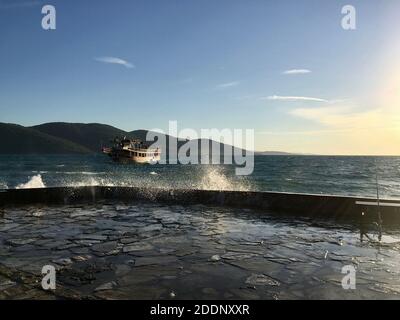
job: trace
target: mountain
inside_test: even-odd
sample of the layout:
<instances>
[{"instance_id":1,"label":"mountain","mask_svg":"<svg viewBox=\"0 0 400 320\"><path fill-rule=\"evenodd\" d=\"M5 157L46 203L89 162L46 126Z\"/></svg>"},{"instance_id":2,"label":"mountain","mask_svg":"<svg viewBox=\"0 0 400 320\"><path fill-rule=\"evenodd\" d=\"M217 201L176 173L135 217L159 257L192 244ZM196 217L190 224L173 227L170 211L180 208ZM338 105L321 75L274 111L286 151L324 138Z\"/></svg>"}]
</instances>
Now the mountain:
<instances>
[{"instance_id":1,"label":"mountain","mask_svg":"<svg viewBox=\"0 0 400 320\"><path fill-rule=\"evenodd\" d=\"M14 124L0 123L0 154L57 154L80 153L95 153L100 152L102 146L110 145L112 140L116 137L125 136L129 138L142 140L151 144L154 141L147 141L146 137L149 131L147 130L136 130L129 132L116 128L112 126L98 123L91 123L87 124L79 123L52 122L29 127L25 127ZM200 154L204 156L215 153L212 147L212 142L216 143L216 148L220 150L221 157L223 156L225 147L232 148L231 146L221 143L206 139L195 139L190 141L190 146L197 146L198 150L197 156L200 158ZM166 147L162 152L162 158L169 157L169 144L178 138L156 133L165 139L166 143ZM178 140L171 149L174 154L190 140ZM255 155L290 155L289 153L270 151L256 152ZM201 146L204 142L209 144L208 150L202 150ZM195 155L194 149L190 151ZM243 151L240 149L236 149L238 152Z\"/></svg>"},{"instance_id":2,"label":"mountain","mask_svg":"<svg viewBox=\"0 0 400 320\"><path fill-rule=\"evenodd\" d=\"M81 153L87 153L91 151L84 146L67 140L52 136L33 129L13 124L0 123L0 154L45 154L43 153L54 154Z\"/></svg>"},{"instance_id":3,"label":"mountain","mask_svg":"<svg viewBox=\"0 0 400 320\"><path fill-rule=\"evenodd\" d=\"M190 141L190 144L187 145L191 147L190 151L193 156L197 156L199 163L202 156L207 156L211 157L216 152L214 151L219 149L221 157L221 163L223 160L224 151L225 147L231 148L233 154L234 150L239 152L243 152L243 150L238 148L233 148L231 145L225 144L208 139L195 139L191 140L185 139L178 139L174 137L167 134L155 133L160 137L164 137L166 145L163 149L161 155L162 159L169 159L169 155L170 151L176 155L178 150L184 145ZM146 142L150 144L154 143L154 141L145 139L149 131L145 130L136 130L128 133L127 132L127 136L134 139L139 139ZM203 144L208 145L208 150L203 150L202 147ZM197 147L198 152L194 152L196 147ZM170 143L174 144L170 149ZM189 151L185 154L189 157ZM213 142L214 146L215 150L213 150Z\"/></svg>"},{"instance_id":4,"label":"mountain","mask_svg":"<svg viewBox=\"0 0 400 320\"><path fill-rule=\"evenodd\" d=\"M255 155L295 155L292 153L277 151L262 151L260 152L255 152Z\"/></svg>"},{"instance_id":5,"label":"mountain","mask_svg":"<svg viewBox=\"0 0 400 320\"><path fill-rule=\"evenodd\" d=\"M108 125L96 123L85 124L79 123L73 123L55 122L53 123L48 123L31 127L30 128L48 135L59 138L64 139L82 146L93 152L100 152L102 145L106 145L117 136L126 136L127 132Z\"/></svg>"}]
</instances>

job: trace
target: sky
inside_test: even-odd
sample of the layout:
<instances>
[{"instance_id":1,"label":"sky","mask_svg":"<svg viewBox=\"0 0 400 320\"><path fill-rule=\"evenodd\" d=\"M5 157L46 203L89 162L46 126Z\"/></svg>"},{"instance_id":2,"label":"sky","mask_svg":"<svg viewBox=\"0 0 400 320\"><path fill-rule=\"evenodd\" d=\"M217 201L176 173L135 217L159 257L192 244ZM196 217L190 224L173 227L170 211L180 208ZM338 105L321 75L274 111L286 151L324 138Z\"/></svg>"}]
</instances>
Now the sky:
<instances>
[{"instance_id":1,"label":"sky","mask_svg":"<svg viewBox=\"0 0 400 320\"><path fill-rule=\"evenodd\" d=\"M110 0L46 0L0 0L0 122L16 123L27 126L56 121L89 123L96 122L109 124L125 130L161 128L167 132L169 120L178 121L178 129L191 128L197 130L210 128L255 129L255 150L275 150L300 153L352 155L400 155L400 43L398 35L400 28L400 0L285 0L279 1L257 0L156 0L152 1ZM42 6L51 3L56 9L56 30L42 29ZM349 4L356 8L356 30L342 29L342 7Z\"/></svg>"}]
</instances>

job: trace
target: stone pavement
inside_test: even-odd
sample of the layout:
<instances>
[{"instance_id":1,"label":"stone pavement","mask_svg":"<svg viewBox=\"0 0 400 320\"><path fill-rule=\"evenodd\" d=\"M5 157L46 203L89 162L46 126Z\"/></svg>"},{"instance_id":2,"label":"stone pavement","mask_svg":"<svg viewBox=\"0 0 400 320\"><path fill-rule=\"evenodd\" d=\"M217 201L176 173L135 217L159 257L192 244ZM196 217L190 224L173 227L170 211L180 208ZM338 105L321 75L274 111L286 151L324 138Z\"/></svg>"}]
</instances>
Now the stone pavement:
<instances>
[{"instance_id":1,"label":"stone pavement","mask_svg":"<svg viewBox=\"0 0 400 320\"><path fill-rule=\"evenodd\" d=\"M400 293L399 244L396 239L397 230L385 235L385 242L381 245L369 242L360 243L358 231L348 226L278 218L264 213L250 210L201 206L162 205L153 203L139 203L129 204L105 202L93 205L35 206L4 208L0 221L0 299L338 299L397 299ZM56 269L56 291L41 290L41 270L44 265L53 265ZM344 275L341 271L344 265L352 265L357 268L356 290L344 290L340 284Z\"/></svg>"}]
</instances>

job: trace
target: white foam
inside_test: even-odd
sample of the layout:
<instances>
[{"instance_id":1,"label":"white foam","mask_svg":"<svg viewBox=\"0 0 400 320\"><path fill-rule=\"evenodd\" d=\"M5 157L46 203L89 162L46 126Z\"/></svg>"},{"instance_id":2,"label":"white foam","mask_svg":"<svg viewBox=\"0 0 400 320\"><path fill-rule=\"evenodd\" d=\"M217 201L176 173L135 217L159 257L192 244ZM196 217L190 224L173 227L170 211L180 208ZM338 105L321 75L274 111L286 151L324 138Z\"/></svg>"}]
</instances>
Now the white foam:
<instances>
[{"instance_id":1,"label":"white foam","mask_svg":"<svg viewBox=\"0 0 400 320\"><path fill-rule=\"evenodd\" d=\"M16 188L17 189L29 189L40 188L44 188L46 187L44 183L40 174L33 176L27 183L18 185Z\"/></svg>"},{"instance_id":2,"label":"white foam","mask_svg":"<svg viewBox=\"0 0 400 320\"><path fill-rule=\"evenodd\" d=\"M94 172L86 171L80 172L76 171L60 172L50 172L57 173L57 180L52 182L50 173L48 182L50 186L82 187L87 186L132 187L144 187L162 189L168 189L172 188L183 189L218 190L224 190L229 191L233 190L240 191L252 191L251 184L247 179L230 175L228 169L220 166L211 166L206 166L198 167L194 173L190 178L182 178L172 179L155 171L133 175L126 175L122 177L112 174L106 174L106 172ZM42 188L46 187L40 174L34 176L26 183L18 185L16 189ZM158 179L156 185L154 179ZM61 181L58 179L61 174Z\"/></svg>"},{"instance_id":3,"label":"white foam","mask_svg":"<svg viewBox=\"0 0 400 320\"><path fill-rule=\"evenodd\" d=\"M225 190L248 191L251 189L241 181L235 181L234 179L230 179L225 175L220 167L207 167L201 181L200 185L200 189L207 190Z\"/></svg>"},{"instance_id":4,"label":"white foam","mask_svg":"<svg viewBox=\"0 0 400 320\"><path fill-rule=\"evenodd\" d=\"M58 174L73 175L103 175L107 173L105 172L97 172L79 171L68 171L62 172L64 171L57 171L54 173Z\"/></svg>"}]
</instances>

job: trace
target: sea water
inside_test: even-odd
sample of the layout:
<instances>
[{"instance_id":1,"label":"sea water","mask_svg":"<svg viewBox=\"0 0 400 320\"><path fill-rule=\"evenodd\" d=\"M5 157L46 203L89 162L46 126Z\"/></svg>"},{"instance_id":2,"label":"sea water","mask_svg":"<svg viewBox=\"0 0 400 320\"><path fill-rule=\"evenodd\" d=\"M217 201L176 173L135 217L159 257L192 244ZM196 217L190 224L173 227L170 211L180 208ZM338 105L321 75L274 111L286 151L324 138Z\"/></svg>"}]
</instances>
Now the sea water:
<instances>
[{"instance_id":1,"label":"sea water","mask_svg":"<svg viewBox=\"0 0 400 320\"><path fill-rule=\"evenodd\" d=\"M235 176L235 165L156 165L122 164L111 161L109 157L101 154L93 155L0 155L0 189L19 188L37 188L61 186L89 186L93 185L112 186L126 186L193 189L250 191L270 191L376 197L377 185L381 198L394 199L400 199L400 157L324 156L255 156L255 163L254 172L248 176Z\"/></svg>"}]
</instances>

